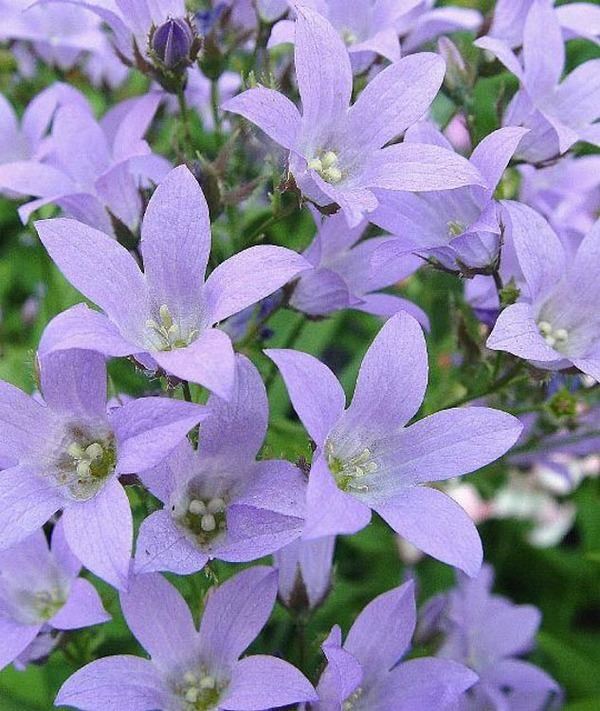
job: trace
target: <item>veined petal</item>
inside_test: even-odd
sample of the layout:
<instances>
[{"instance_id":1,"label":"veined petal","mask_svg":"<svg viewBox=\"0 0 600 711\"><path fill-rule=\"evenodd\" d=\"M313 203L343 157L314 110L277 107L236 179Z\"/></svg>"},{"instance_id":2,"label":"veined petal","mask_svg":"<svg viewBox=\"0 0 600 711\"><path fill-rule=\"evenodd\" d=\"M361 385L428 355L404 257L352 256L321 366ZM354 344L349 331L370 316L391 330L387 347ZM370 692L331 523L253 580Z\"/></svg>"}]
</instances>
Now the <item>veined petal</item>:
<instances>
[{"instance_id":1,"label":"veined petal","mask_svg":"<svg viewBox=\"0 0 600 711\"><path fill-rule=\"evenodd\" d=\"M22 625L7 618L0 618L0 639L2 639L2 645L0 649L0 670L2 670L16 659L35 638L41 628L41 624L35 625Z\"/></svg>"},{"instance_id":2,"label":"veined petal","mask_svg":"<svg viewBox=\"0 0 600 711\"><path fill-rule=\"evenodd\" d=\"M300 130L301 118L298 109L286 96L277 91L260 86L241 93L225 102L221 107L225 110L240 115L257 126L273 140L284 148L290 150L295 147Z\"/></svg>"},{"instance_id":3,"label":"veined petal","mask_svg":"<svg viewBox=\"0 0 600 711\"><path fill-rule=\"evenodd\" d=\"M502 175L512 156L516 151L522 137L528 133L528 129L516 127L505 127L492 132L479 143L472 153L470 161L480 172L485 181L489 191L493 192L502 177Z\"/></svg>"},{"instance_id":4,"label":"veined petal","mask_svg":"<svg viewBox=\"0 0 600 711\"><path fill-rule=\"evenodd\" d=\"M68 598L64 606L47 623L56 629L65 630L78 629L89 626L103 623L109 621L111 617L104 608L100 596L94 587L89 581L78 577L71 585Z\"/></svg>"},{"instance_id":5,"label":"veined petal","mask_svg":"<svg viewBox=\"0 0 600 711\"><path fill-rule=\"evenodd\" d=\"M39 441L50 435L55 419L52 414L38 402L18 388L4 381L0 381L0 455L16 462L24 459L30 453L39 448Z\"/></svg>"},{"instance_id":6,"label":"veined petal","mask_svg":"<svg viewBox=\"0 0 600 711\"><path fill-rule=\"evenodd\" d=\"M525 359L549 363L560 360L563 356L548 345L542 336L534 319L532 307L527 303L517 303L508 307L501 312L491 333L486 343L487 347L493 350L502 350Z\"/></svg>"},{"instance_id":7,"label":"veined petal","mask_svg":"<svg viewBox=\"0 0 600 711\"><path fill-rule=\"evenodd\" d=\"M528 13L524 28L523 39L524 78L528 93L534 98L543 97L551 93L559 81L563 70L565 59L565 51L561 28L556 14L553 5L545 0L534 0Z\"/></svg>"}]
</instances>

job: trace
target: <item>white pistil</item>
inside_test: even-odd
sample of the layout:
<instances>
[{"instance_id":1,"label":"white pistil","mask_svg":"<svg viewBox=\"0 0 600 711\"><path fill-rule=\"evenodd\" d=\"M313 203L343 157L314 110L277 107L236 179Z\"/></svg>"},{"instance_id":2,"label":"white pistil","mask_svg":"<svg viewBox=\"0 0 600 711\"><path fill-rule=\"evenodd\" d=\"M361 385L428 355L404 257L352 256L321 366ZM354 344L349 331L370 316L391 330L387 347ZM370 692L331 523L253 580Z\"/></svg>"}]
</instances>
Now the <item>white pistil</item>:
<instances>
[{"instance_id":1,"label":"white pistil","mask_svg":"<svg viewBox=\"0 0 600 711\"><path fill-rule=\"evenodd\" d=\"M79 443L74 442L67 449L68 454L72 457L75 462L77 474L82 478L86 478L90 476L92 466L94 462L101 460L104 455L104 450L101 444L97 442L92 443L84 449Z\"/></svg>"},{"instance_id":2,"label":"white pistil","mask_svg":"<svg viewBox=\"0 0 600 711\"><path fill-rule=\"evenodd\" d=\"M331 443L327 443L326 448L328 463L330 468L339 487L343 490L350 490L360 492L368 491L368 485L364 483L364 478L378 471L378 464L374 461L372 452L369 448L365 448L357 454L346 459L337 456L333 450Z\"/></svg>"},{"instance_id":3,"label":"white pistil","mask_svg":"<svg viewBox=\"0 0 600 711\"><path fill-rule=\"evenodd\" d=\"M563 328L554 329L552 325L548 322L543 320L538 323L538 329L548 346L557 350L559 350L567 344L569 336L568 331Z\"/></svg>"},{"instance_id":4,"label":"white pistil","mask_svg":"<svg viewBox=\"0 0 600 711\"><path fill-rule=\"evenodd\" d=\"M450 220L447 224L448 233L450 237L455 237L461 235L465 231L466 227L464 224L456 220Z\"/></svg>"},{"instance_id":5,"label":"white pistil","mask_svg":"<svg viewBox=\"0 0 600 711\"><path fill-rule=\"evenodd\" d=\"M314 170L327 182L333 184L339 183L342 179L343 175L339 163L339 159L337 155L334 151L329 150L322 153L318 156L308 161L308 168Z\"/></svg>"},{"instance_id":6,"label":"white pistil","mask_svg":"<svg viewBox=\"0 0 600 711\"><path fill-rule=\"evenodd\" d=\"M175 323L167 305L165 304L160 306L158 313L158 322L152 319L146 320L146 327L159 337L160 341L159 350L166 351L185 347L195 340L198 335L198 330L192 329L186 336L182 331L181 326Z\"/></svg>"}]
</instances>

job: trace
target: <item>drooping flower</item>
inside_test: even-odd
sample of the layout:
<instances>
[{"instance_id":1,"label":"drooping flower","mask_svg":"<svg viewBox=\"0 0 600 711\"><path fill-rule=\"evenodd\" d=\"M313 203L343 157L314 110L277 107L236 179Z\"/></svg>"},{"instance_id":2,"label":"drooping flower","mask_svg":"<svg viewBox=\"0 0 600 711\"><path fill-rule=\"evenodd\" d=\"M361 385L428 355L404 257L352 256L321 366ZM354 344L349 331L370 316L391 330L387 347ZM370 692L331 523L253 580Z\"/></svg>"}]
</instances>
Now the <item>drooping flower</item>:
<instances>
[{"instance_id":1,"label":"drooping flower","mask_svg":"<svg viewBox=\"0 0 600 711\"><path fill-rule=\"evenodd\" d=\"M289 663L275 657L264 655L241 656L267 622L275 600L277 587L276 572L271 568L259 566L241 572L219 587L207 598L198 632L187 604L174 587L158 574L152 573L134 578L127 593L121 593L122 610L130 629L150 656L150 660L130 655L110 656L91 662L68 679L60 690L55 703L74 707L83 711L106 711L117 708L126 708L130 711L188 711L213 709L217 711L246 711L250 709L269 709L317 699L314 690L305 677Z\"/></svg>"},{"instance_id":2,"label":"drooping flower","mask_svg":"<svg viewBox=\"0 0 600 711\"><path fill-rule=\"evenodd\" d=\"M539 711L549 708L548 702L559 694L559 688L555 681L539 668L519 658L533 649L541 617L539 610L531 605L516 605L504 597L492 594L493 570L486 564L475 580L459 574L457 587L446 594L432 599L424 609L422 622L427 628L427 634L442 633L443 640L436 656L465 664L479 675L479 682L464 695L457 707L461 711L483 711L491 707L511 711Z\"/></svg>"},{"instance_id":3,"label":"drooping flower","mask_svg":"<svg viewBox=\"0 0 600 711\"><path fill-rule=\"evenodd\" d=\"M133 531L132 516L127 496L118 479L119 474L134 473L154 466L166 456L206 414L205 407L167 398L150 397L134 400L107 412L106 391L107 376L104 358L96 353L82 350L54 353L41 359L40 368L42 404L8 383L0 382L0 453L13 465L0 473L0 549L4 549L22 540L48 521L52 515L61 510L65 536L69 546L86 567L115 586L123 586L126 582L131 554Z\"/></svg>"},{"instance_id":4,"label":"drooping flower","mask_svg":"<svg viewBox=\"0 0 600 711\"><path fill-rule=\"evenodd\" d=\"M382 247L397 240L393 237L377 237L359 242L368 224L363 222L351 229L342 213L324 218L314 210L317 234L303 255L314 267L301 274L295 285L289 302L294 308L313 316L325 315L341 309L352 308L387 318L402 309L411 313L424 327L428 327L428 317L418 306L400 296L380 291L405 279L424 263L421 259L404 251L402 255L386 261L382 260L374 267L372 260Z\"/></svg>"},{"instance_id":5,"label":"drooping flower","mask_svg":"<svg viewBox=\"0 0 600 711\"><path fill-rule=\"evenodd\" d=\"M486 187L472 186L449 190L420 193L393 191L378 191L379 206L368 218L374 223L401 238L386 242L373 256L373 270L406 258L407 251L436 259L449 269L484 269L492 267L498 261L500 244L501 227L498 204L494 198L494 191L509 161L527 129L507 127L495 131L482 140L473 152L470 161L485 179ZM450 144L440 131L428 124L417 124L407 132L405 141L434 144L451 149Z\"/></svg>"},{"instance_id":6,"label":"drooping flower","mask_svg":"<svg viewBox=\"0 0 600 711\"><path fill-rule=\"evenodd\" d=\"M326 536L312 540L303 540L297 539L274 554L274 559L278 572L278 595L283 604L289 608L298 611L314 610L325 600L331 585L332 569L335 544L335 536Z\"/></svg>"},{"instance_id":7,"label":"drooping flower","mask_svg":"<svg viewBox=\"0 0 600 711\"><path fill-rule=\"evenodd\" d=\"M523 279L520 299L502 311L487 342L488 348L506 351L534 363L537 367L550 370L559 370L573 366L600 381L600 318L597 307L600 296L597 272L600 265L600 220L595 225L581 243L571 262L560 240L543 218L531 208L516 202L505 202L506 219Z\"/></svg>"},{"instance_id":8,"label":"drooping flower","mask_svg":"<svg viewBox=\"0 0 600 711\"><path fill-rule=\"evenodd\" d=\"M253 560L272 553L300 536L304 520L305 483L300 470L289 462L281 460L255 460L266 434L268 422L268 402L265 388L259 373L249 360L238 355L235 391L229 403L212 394L207 404L211 414L202 423L197 451L186 441L154 470L140 474L141 479L164 504L164 508L151 514L141 525L137 543L136 570L143 572L162 570L185 574L200 570L211 558L238 563Z\"/></svg>"},{"instance_id":9,"label":"drooping flower","mask_svg":"<svg viewBox=\"0 0 600 711\"><path fill-rule=\"evenodd\" d=\"M378 206L373 189L418 191L447 189L484 182L479 172L461 157L438 146L399 144L384 147L423 115L438 91L444 75L444 62L437 54L425 53L402 59L383 70L367 86L351 107L352 73L347 50L334 28L323 17L305 7L299 8L296 24L295 65L302 106L302 115L288 98L276 91L260 86L251 89L224 103L223 108L241 115L255 124L277 143L289 152L289 169L302 193L320 207L335 204L341 207L351 227L356 226L364 215Z\"/></svg>"},{"instance_id":10,"label":"drooping flower","mask_svg":"<svg viewBox=\"0 0 600 711\"><path fill-rule=\"evenodd\" d=\"M581 64L560 82L565 63L565 49L560 25L550 0L534 0L528 13L524 28L522 62L517 58L508 45L492 37L483 37L476 41L476 45L493 53L519 80L521 88L513 98L503 118L504 125L515 126L521 125L531 130L520 144L517 156L531 162L544 161L564 153L579 140L585 141L600 146L600 123L596 122L600 115L600 59L591 60Z\"/></svg>"},{"instance_id":11,"label":"drooping flower","mask_svg":"<svg viewBox=\"0 0 600 711\"><path fill-rule=\"evenodd\" d=\"M156 93L118 103L98 123L83 102L63 106L55 114L51 135L46 142L43 160L17 160L0 166L0 189L9 190L24 196L33 195L36 199L20 207L18 212L25 223L32 213L44 205L54 203L63 209L66 214L107 233L114 232L114 217L132 231L137 230L142 210L142 200L139 190L151 182L158 183L171 167L167 160L153 153L143 137L148 129L162 97Z\"/></svg>"},{"instance_id":12,"label":"drooping flower","mask_svg":"<svg viewBox=\"0 0 600 711\"><path fill-rule=\"evenodd\" d=\"M314 707L315 711L388 711L429 711L434 708L442 710L452 708L462 694L477 682L477 676L460 662L424 657L402 662L409 649L416 622L414 585L411 581L377 597L368 604L357 617L343 644L341 630L335 625L322 648L328 662L317 686L319 701Z\"/></svg>"},{"instance_id":13,"label":"drooping flower","mask_svg":"<svg viewBox=\"0 0 600 711\"><path fill-rule=\"evenodd\" d=\"M78 576L81 566L79 562L70 551L64 539L62 525L54 527L51 550L42 529L38 530L10 548L0 551L0 670L17 659L42 633L49 636L50 630L66 630L77 629L109 621L110 617L104 609L98 593L90 582Z\"/></svg>"},{"instance_id":14,"label":"drooping flower","mask_svg":"<svg viewBox=\"0 0 600 711\"><path fill-rule=\"evenodd\" d=\"M103 315L81 304L61 313L48 326L40 346L41 353L70 348L83 348L96 350L109 356L133 355L142 359L147 367L159 367L180 378L204 385L222 397L229 398L234 386L235 363L233 350L228 335L213 326L220 321L269 295L307 267L307 262L291 250L273 246L258 246L240 252L220 265L204 280L211 242L209 216L205 198L196 180L184 165L169 173L149 201L141 229L141 253L144 265L143 273L129 252L109 236L74 220L58 219L38 221L36 227L41 239L57 266L79 291L103 309Z\"/></svg>"},{"instance_id":15,"label":"drooping flower","mask_svg":"<svg viewBox=\"0 0 600 711\"><path fill-rule=\"evenodd\" d=\"M514 444L522 428L517 419L503 412L477 407L441 411L406 427L421 405L427 384L427 353L422 331L417 322L407 314L401 312L386 322L364 357L351 406L346 409L344 391L332 372L322 363L308 354L290 350L266 350L281 371L294 407L316 446L308 485L306 524L303 537L309 539L327 535L353 533L368 525L373 508L397 532L432 556L461 568L472 575L478 572L481 561L481 543L473 523L462 509L446 495L425 483L440 481L473 471L497 459Z\"/></svg>"}]
</instances>

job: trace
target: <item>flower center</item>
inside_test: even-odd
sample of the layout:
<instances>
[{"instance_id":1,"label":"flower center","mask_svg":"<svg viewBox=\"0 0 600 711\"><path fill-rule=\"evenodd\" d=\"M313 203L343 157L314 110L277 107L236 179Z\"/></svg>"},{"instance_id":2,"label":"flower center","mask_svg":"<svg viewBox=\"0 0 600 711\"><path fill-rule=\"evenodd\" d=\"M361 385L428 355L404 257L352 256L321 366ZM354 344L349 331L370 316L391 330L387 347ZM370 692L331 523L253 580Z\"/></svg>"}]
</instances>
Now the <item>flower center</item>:
<instances>
[{"instance_id":1,"label":"flower center","mask_svg":"<svg viewBox=\"0 0 600 711\"><path fill-rule=\"evenodd\" d=\"M348 458L344 458L340 457L334 453L332 444L328 441L325 448L328 465L333 475L337 485L341 490L351 492L363 492L368 491L368 486L364 479L378 470L378 466L374 459L370 449L365 448L358 453Z\"/></svg>"},{"instance_id":2,"label":"flower center","mask_svg":"<svg viewBox=\"0 0 600 711\"><path fill-rule=\"evenodd\" d=\"M168 351L189 346L198 336L198 332L195 328L185 333L181 326L175 323L167 305L164 304L160 306L158 313L158 321L150 319L146 322L146 326L158 339L157 350L164 351Z\"/></svg>"},{"instance_id":3,"label":"flower center","mask_svg":"<svg viewBox=\"0 0 600 711\"><path fill-rule=\"evenodd\" d=\"M451 237L455 237L460 235L466 230L466 225L456 220L452 220L447 223L448 235Z\"/></svg>"},{"instance_id":4,"label":"flower center","mask_svg":"<svg viewBox=\"0 0 600 711\"><path fill-rule=\"evenodd\" d=\"M342 704L342 711L353 711L356 707L356 705L362 695L363 691L359 686Z\"/></svg>"},{"instance_id":5,"label":"flower center","mask_svg":"<svg viewBox=\"0 0 600 711\"><path fill-rule=\"evenodd\" d=\"M558 351L559 351L567 345L569 336L568 331L563 328L554 329L552 325L548 322L543 320L537 323L540 334L548 345Z\"/></svg>"},{"instance_id":6,"label":"flower center","mask_svg":"<svg viewBox=\"0 0 600 711\"><path fill-rule=\"evenodd\" d=\"M342 180L343 176L339 163L339 159L337 155L334 151L329 150L322 152L314 158L308 161L308 168L316 171L322 179L329 183L334 184L338 183Z\"/></svg>"},{"instance_id":7,"label":"flower center","mask_svg":"<svg viewBox=\"0 0 600 711\"><path fill-rule=\"evenodd\" d=\"M58 484L66 486L75 498L81 500L86 500L93 497L102 486L105 481L114 471L116 460L116 449L112 433L99 437L88 436L79 428L73 428L69 435L73 438L59 459L54 475Z\"/></svg>"},{"instance_id":8,"label":"flower center","mask_svg":"<svg viewBox=\"0 0 600 711\"><path fill-rule=\"evenodd\" d=\"M226 529L226 513L227 505L225 500L221 497L203 498L195 496L188 501L185 510L178 517L178 522L191 533L200 545L205 545L211 542L224 533Z\"/></svg>"},{"instance_id":9,"label":"flower center","mask_svg":"<svg viewBox=\"0 0 600 711\"><path fill-rule=\"evenodd\" d=\"M183 703L182 707L183 711L217 711L220 697L225 686L219 683L216 678L201 668L198 672L189 671L184 674L181 680L176 686L176 693L182 698Z\"/></svg>"},{"instance_id":10,"label":"flower center","mask_svg":"<svg viewBox=\"0 0 600 711\"><path fill-rule=\"evenodd\" d=\"M358 35L352 29L348 28L344 28L341 32L341 36L346 46L350 46L358 42Z\"/></svg>"}]
</instances>

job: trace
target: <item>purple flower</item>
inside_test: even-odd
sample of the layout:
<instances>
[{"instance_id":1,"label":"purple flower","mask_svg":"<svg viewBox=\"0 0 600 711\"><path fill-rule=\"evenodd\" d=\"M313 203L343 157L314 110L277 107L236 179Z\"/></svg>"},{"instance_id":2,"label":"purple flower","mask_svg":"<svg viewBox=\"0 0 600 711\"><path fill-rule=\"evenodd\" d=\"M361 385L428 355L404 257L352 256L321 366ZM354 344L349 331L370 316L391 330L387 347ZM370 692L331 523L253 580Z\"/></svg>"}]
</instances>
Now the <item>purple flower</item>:
<instances>
[{"instance_id":1,"label":"purple flower","mask_svg":"<svg viewBox=\"0 0 600 711\"><path fill-rule=\"evenodd\" d=\"M223 108L243 116L254 123L276 142L289 151L289 168L298 186L306 197L321 207L335 203L341 207L351 227L357 226L364 214L376 209L378 202L373 189L420 191L446 189L481 183L481 175L465 159L437 146L406 144L384 146L422 116L437 93L444 75L444 64L440 57L429 52L403 59L386 68L374 78L350 107L353 80L348 52L334 28L321 16L306 8L300 8L296 25L295 62L303 115L283 94L261 86L249 90L226 102Z\"/></svg>"},{"instance_id":2,"label":"purple flower","mask_svg":"<svg viewBox=\"0 0 600 711\"><path fill-rule=\"evenodd\" d=\"M535 0L497 0L494 10L489 36L502 41L510 47L519 47L523 42L523 35L527 15ZM553 10L567 40L577 35L595 42L600 35L600 8L592 3L584 2L573 2L559 7Z\"/></svg>"},{"instance_id":3,"label":"purple flower","mask_svg":"<svg viewBox=\"0 0 600 711\"><path fill-rule=\"evenodd\" d=\"M204 385L222 397L229 398L234 386L235 364L233 349L228 336L213 325L270 294L307 267L307 261L290 250L273 246L258 246L240 252L217 267L205 281L205 274L211 243L208 209L204 196L196 180L184 165L169 173L150 199L141 229L141 252L144 264L143 273L129 252L109 236L74 220L64 219L43 220L36 223L39 235L50 255L67 278L80 292L103 309L104 315L80 304L57 316L48 326L40 346L41 353L70 348L94 349L110 357L132 355L150 360L149 366L160 367L177 377Z\"/></svg>"},{"instance_id":4,"label":"purple flower","mask_svg":"<svg viewBox=\"0 0 600 711\"><path fill-rule=\"evenodd\" d=\"M165 506L151 515L141 525L137 543L136 570L140 572L163 570L184 574L199 571L211 558L240 563L268 555L300 536L304 520L305 483L300 470L289 462L281 460L255 460L266 434L268 422L268 403L266 391L259 373L249 360L238 355L236 384L232 399L228 403L214 395L207 402L211 414L202 424L197 451L186 441L166 460L155 469L140 475L143 481Z\"/></svg>"},{"instance_id":5,"label":"purple flower","mask_svg":"<svg viewBox=\"0 0 600 711\"><path fill-rule=\"evenodd\" d=\"M236 711L261 710L315 700L316 696L312 686L300 672L287 662L271 656L257 655L239 658L268 620L275 600L277 585L275 570L260 566L243 571L223 584L208 597L198 632L186 603L174 587L158 574L141 575L131 582L128 592L121 594L121 604L125 618L132 632L150 656L150 660L128 655L106 657L88 664L67 680L60 690L55 703L74 707L83 711L112 711L120 707L132 711L161 711L203 709Z\"/></svg>"},{"instance_id":6,"label":"purple flower","mask_svg":"<svg viewBox=\"0 0 600 711\"><path fill-rule=\"evenodd\" d=\"M561 82L565 61L565 50L561 29L550 0L534 0L525 23L523 40L522 63L505 43L492 37L484 37L476 41L476 45L493 53L520 81L521 88L513 98L504 116L504 123L513 126L522 125L531 129L519 146L518 157L531 162L540 162L564 153L580 139L600 146L600 123L594 123L600 116L600 59L587 61L580 65Z\"/></svg>"},{"instance_id":7,"label":"purple flower","mask_svg":"<svg viewBox=\"0 0 600 711\"><path fill-rule=\"evenodd\" d=\"M490 708L525 711L543 711L553 694L559 694L559 688L554 680L536 666L517 658L532 650L541 617L537 608L527 605L516 605L504 597L492 594L493 571L487 564L475 580L459 575L457 587L447 594L434 598L424 610L425 620L429 614L430 631L442 633L445 637L436 656L465 664L480 676L480 682L462 698L459 711L483 711Z\"/></svg>"},{"instance_id":8,"label":"purple flower","mask_svg":"<svg viewBox=\"0 0 600 711\"><path fill-rule=\"evenodd\" d=\"M461 663L426 657L399 662L409 650L416 621L414 585L411 581L377 597L364 608L355 621L343 645L340 627L335 626L322 647L328 662L318 684L319 703L314 705L315 711L337 711L344 709L355 711L424 711L453 708L460 695L477 682L477 676Z\"/></svg>"},{"instance_id":9,"label":"purple flower","mask_svg":"<svg viewBox=\"0 0 600 711\"><path fill-rule=\"evenodd\" d=\"M284 605L295 610L311 610L321 605L328 593L331 585L332 570L335 542L335 536L325 536L314 540L296 540L275 553L274 560L278 570L278 596Z\"/></svg>"},{"instance_id":10,"label":"purple flower","mask_svg":"<svg viewBox=\"0 0 600 711\"><path fill-rule=\"evenodd\" d=\"M392 237L375 237L358 243L368 224L362 222L350 229L343 214L326 217L320 216L315 209L314 214L318 233L302 255L313 265L313 269L301 274L291 295L290 303L294 308L314 316L325 315L341 309L352 308L387 318L400 310L409 311L424 327L428 328L428 318L421 309L409 301L393 294L378 291L408 278L423 263L421 259L404 251L402 255L392 260L381 261L375 270L372 263L373 255L385 245L396 244L396 239Z\"/></svg>"},{"instance_id":11,"label":"purple flower","mask_svg":"<svg viewBox=\"0 0 600 711\"><path fill-rule=\"evenodd\" d=\"M81 566L70 551L64 539L62 528L59 524L54 529L50 551L44 532L40 529L15 545L0 552L0 669L11 663L32 645L42 630L44 635L48 635L50 630L66 630L77 629L105 622L111 619L103 607L99 596L92 584L86 580L78 577Z\"/></svg>"},{"instance_id":12,"label":"purple flower","mask_svg":"<svg viewBox=\"0 0 600 711\"><path fill-rule=\"evenodd\" d=\"M517 419L503 412L478 407L441 411L406 427L421 405L427 384L427 351L421 328L413 318L402 312L387 321L364 357L351 405L346 410L344 391L332 372L322 363L308 354L290 350L266 350L280 369L295 409L316 446L308 487L306 525L303 536L308 539L329 535L354 533L368 525L373 508L397 532L428 554L473 574L478 572L481 562L481 544L475 526L463 510L441 491L423 484L440 481L473 471L500 457L514 444L523 428Z\"/></svg>"},{"instance_id":13,"label":"purple flower","mask_svg":"<svg viewBox=\"0 0 600 711\"><path fill-rule=\"evenodd\" d=\"M74 103L85 111L90 111L85 98L78 90L66 84L57 82L41 92L29 103L24 112L23 117L19 120L13 108L5 97L0 94L0 125L2 129L0 147L0 164L9 163L25 160L42 160L49 149L49 143L47 134L55 114L60 107Z\"/></svg>"},{"instance_id":14,"label":"purple flower","mask_svg":"<svg viewBox=\"0 0 600 711\"><path fill-rule=\"evenodd\" d=\"M150 181L158 183L170 168L168 161L152 153L143 136L148 129L160 102L161 95L154 93L118 104L106 114L100 123L96 122L89 108L78 103L64 106L57 111L53 122L52 133L45 148L44 161L32 160L20 160L0 166L0 188L24 195L33 195L37 198L18 209L24 223L34 211L47 204L53 203L61 207L67 214L108 233L113 231L112 215L133 231L138 227L143 202L138 191Z\"/></svg>"},{"instance_id":15,"label":"purple flower","mask_svg":"<svg viewBox=\"0 0 600 711\"><path fill-rule=\"evenodd\" d=\"M373 267L376 273L380 265L390 268L397 259L405 259L408 251L439 261L449 269L484 269L493 266L498 258L501 229L498 212L498 205L492 195L511 157L527 129L509 127L497 130L483 139L473 152L470 161L483 176L487 187L473 186L435 192L415 193L384 191L377 192L379 206L369 217L370 221L392 233L402 237L386 242L374 256ZM405 141L436 144L451 149L449 142L438 130L429 124L417 124L407 132Z\"/></svg>"},{"instance_id":16,"label":"purple flower","mask_svg":"<svg viewBox=\"0 0 600 711\"><path fill-rule=\"evenodd\" d=\"M487 346L494 350L503 350L533 362L538 367L550 370L559 370L573 366L600 381L600 319L597 306L600 295L597 272L600 267L600 220L596 223L579 247L570 263L565 248L545 220L531 208L516 202L505 202L505 208L507 225L523 277L521 296L517 302L502 311L487 342Z\"/></svg>"},{"instance_id":17,"label":"purple flower","mask_svg":"<svg viewBox=\"0 0 600 711\"><path fill-rule=\"evenodd\" d=\"M48 521L53 514L61 509L65 535L69 546L86 567L115 586L123 586L127 579L133 536L132 516L127 496L118 479L119 474L134 473L154 466L165 457L206 414L205 408L181 401L152 397L138 399L107 412L106 399L106 367L102 355L87 351L65 351L44 357L40 362L42 402L37 401L8 383L0 382L0 455L15 463L0 473L0 520L1 548L6 548L22 540Z\"/></svg>"}]
</instances>

